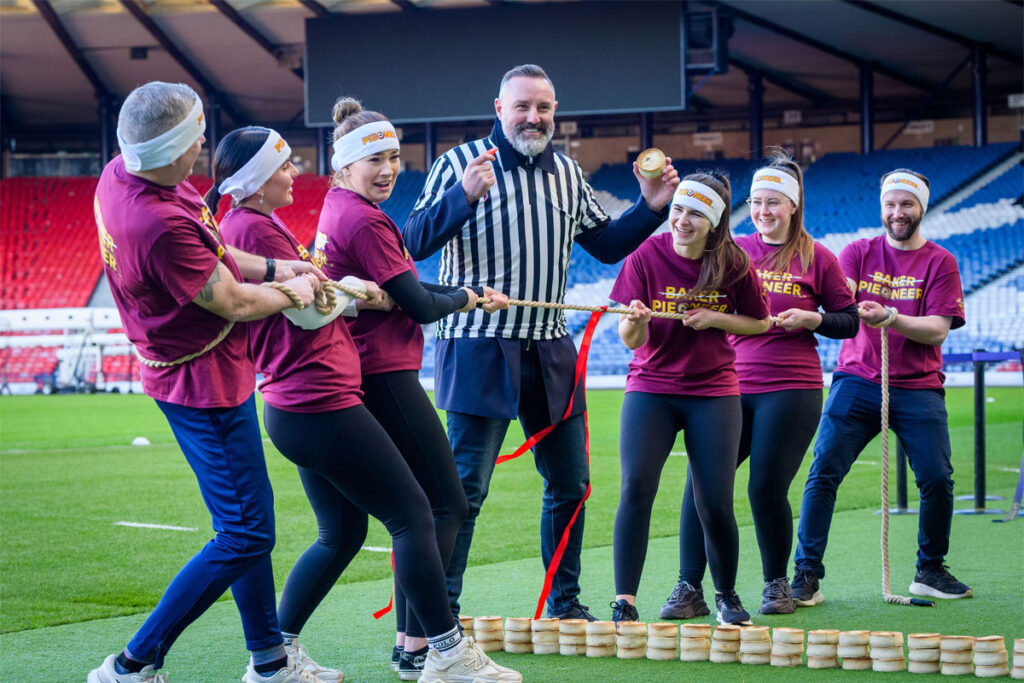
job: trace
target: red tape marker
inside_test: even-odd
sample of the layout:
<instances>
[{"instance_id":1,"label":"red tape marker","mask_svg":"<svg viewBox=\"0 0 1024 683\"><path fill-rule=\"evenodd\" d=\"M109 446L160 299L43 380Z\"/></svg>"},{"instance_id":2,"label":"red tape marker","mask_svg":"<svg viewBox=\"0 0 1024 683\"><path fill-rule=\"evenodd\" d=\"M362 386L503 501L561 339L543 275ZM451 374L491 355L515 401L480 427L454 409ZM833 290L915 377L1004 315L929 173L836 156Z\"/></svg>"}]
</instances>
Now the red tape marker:
<instances>
[{"instance_id":1,"label":"red tape marker","mask_svg":"<svg viewBox=\"0 0 1024 683\"><path fill-rule=\"evenodd\" d=\"M600 318L608 306L603 306L600 310L593 312L585 330L578 355L575 371L575 378L573 390L570 396L569 404L562 418L557 422L536 433L511 454L501 455L496 462L500 463L519 457L529 450L552 431L558 425L570 416L577 387L582 383L585 398L585 382L587 362L593 335ZM587 461L588 485L583 497L578 504L568 524L564 530L546 572L541 594L538 601L534 619L541 618L546 600L550 592L552 583L568 543L570 532L584 504L591 494L591 486L589 482L589 451L590 447L588 415L584 410L585 436L585 453Z\"/></svg>"},{"instance_id":2,"label":"red tape marker","mask_svg":"<svg viewBox=\"0 0 1024 683\"><path fill-rule=\"evenodd\" d=\"M392 610L394 599L394 582L393 584L391 596L387 605L383 608L373 613L373 617L378 620ZM392 574L394 575L395 566L394 559L394 551L392 550L390 554L391 560L391 566Z\"/></svg>"}]
</instances>

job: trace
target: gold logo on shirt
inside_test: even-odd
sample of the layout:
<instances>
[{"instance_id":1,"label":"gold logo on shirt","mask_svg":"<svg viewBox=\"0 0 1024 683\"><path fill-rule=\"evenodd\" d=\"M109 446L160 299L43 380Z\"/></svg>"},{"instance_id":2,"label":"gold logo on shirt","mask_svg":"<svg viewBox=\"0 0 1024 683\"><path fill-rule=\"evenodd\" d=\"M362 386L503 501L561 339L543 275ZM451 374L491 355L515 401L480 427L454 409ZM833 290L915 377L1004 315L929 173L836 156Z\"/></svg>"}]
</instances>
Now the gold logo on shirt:
<instances>
[{"instance_id":1,"label":"gold logo on shirt","mask_svg":"<svg viewBox=\"0 0 1024 683\"><path fill-rule=\"evenodd\" d=\"M117 264L114 252L116 245L114 241L105 228L105 224L102 217L98 197L94 197L94 214L98 232L99 246L103 262L112 270L117 273Z\"/></svg>"}]
</instances>

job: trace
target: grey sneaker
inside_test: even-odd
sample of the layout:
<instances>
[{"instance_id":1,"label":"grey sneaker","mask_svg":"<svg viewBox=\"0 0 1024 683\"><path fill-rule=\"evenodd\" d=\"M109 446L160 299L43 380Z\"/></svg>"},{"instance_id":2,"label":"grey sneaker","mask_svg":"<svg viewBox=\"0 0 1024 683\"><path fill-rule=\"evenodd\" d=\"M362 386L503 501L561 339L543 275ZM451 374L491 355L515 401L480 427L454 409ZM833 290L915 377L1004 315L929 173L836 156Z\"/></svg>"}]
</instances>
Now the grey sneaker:
<instances>
[{"instance_id":1,"label":"grey sneaker","mask_svg":"<svg viewBox=\"0 0 1024 683\"><path fill-rule=\"evenodd\" d=\"M762 596L762 602L759 612L763 614L790 614L796 611L792 591L787 577L781 577L765 583Z\"/></svg>"},{"instance_id":2,"label":"grey sneaker","mask_svg":"<svg viewBox=\"0 0 1024 683\"><path fill-rule=\"evenodd\" d=\"M477 647L472 637L466 637L464 647L454 657L444 657L436 649L430 649L425 661L422 675L420 679L421 683L521 683L522 675L515 670L498 665Z\"/></svg>"},{"instance_id":3,"label":"grey sneaker","mask_svg":"<svg viewBox=\"0 0 1024 683\"><path fill-rule=\"evenodd\" d=\"M624 599L610 603L612 610L612 621L617 624L621 621L639 621L639 614L637 608Z\"/></svg>"},{"instance_id":4,"label":"grey sneaker","mask_svg":"<svg viewBox=\"0 0 1024 683\"><path fill-rule=\"evenodd\" d=\"M791 588L791 592L793 600L796 606L805 607L812 607L821 604L825 600L819 588L819 578L806 570L796 569Z\"/></svg>"},{"instance_id":5,"label":"grey sneaker","mask_svg":"<svg viewBox=\"0 0 1024 683\"><path fill-rule=\"evenodd\" d=\"M87 683L168 683L167 673L157 673L152 665L145 666L140 672L132 673L118 674L115 667L117 654L112 654L107 657L102 666L88 673Z\"/></svg>"},{"instance_id":6,"label":"grey sneaker","mask_svg":"<svg viewBox=\"0 0 1024 683\"><path fill-rule=\"evenodd\" d=\"M339 670L329 669L320 665L310 657L305 646L299 643L297 639L293 639L291 643L284 645L287 655L297 668L306 674L308 681L319 683L341 683L344 679L344 673Z\"/></svg>"},{"instance_id":7,"label":"grey sneaker","mask_svg":"<svg viewBox=\"0 0 1024 683\"><path fill-rule=\"evenodd\" d=\"M710 614L709 608L703 597L702 587L695 587L688 582L682 580L674 588L668 599L659 612L659 619L690 619L700 616L706 616Z\"/></svg>"}]
</instances>

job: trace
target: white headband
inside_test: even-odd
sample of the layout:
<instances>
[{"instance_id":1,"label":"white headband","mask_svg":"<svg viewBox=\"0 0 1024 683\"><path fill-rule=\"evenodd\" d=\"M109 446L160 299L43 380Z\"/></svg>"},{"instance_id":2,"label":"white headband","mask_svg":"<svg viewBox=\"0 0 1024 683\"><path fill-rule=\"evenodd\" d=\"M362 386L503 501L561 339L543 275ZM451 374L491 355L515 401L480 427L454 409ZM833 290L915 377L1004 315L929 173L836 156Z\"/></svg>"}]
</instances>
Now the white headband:
<instances>
[{"instance_id":1,"label":"white headband","mask_svg":"<svg viewBox=\"0 0 1024 683\"><path fill-rule=\"evenodd\" d=\"M338 173L342 168L362 158L388 150L398 150L400 146L397 134L391 123L387 121L375 121L359 127L345 134L333 143L334 151L331 162L332 168Z\"/></svg>"},{"instance_id":2,"label":"white headband","mask_svg":"<svg viewBox=\"0 0 1024 683\"><path fill-rule=\"evenodd\" d=\"M286 161L290 158L291 148L276 131L271 130L269 136L259 150L236 172L221 183L218 189L221 195L229 195L236 201L240 201L256 193L263 184L267 182Z\"/></svg>"},{"instance_id":3,"label":"white headband","mask_svg":"<svg viewBox=\"0 0 1024 683\"><path fill-rule=\"evenodd\" d=\"M682 205L700 212L710 219L713 227L717 227L726 207L725 201L711 188L701 183L690 180L683 180L679 185L673 197L672 205Z\"/></svg>"},{"instance_id":4,"label":"white headband","mask_svg":"<svg viewBox=\"0 0 1024 683\"><path fill-rule=\"evenodd\" d=\"M752 195L755 190L772 190L781 193L791 200L795 205L799 205L800 189L799 182L792 176L776 168L766 167L756 171L753 177L750 191Z\"/></svg>"},{"instance_id":5,"label":"white headband","mask_svg":"<svg viewBox=\"0 0 1024 683\"><path fill-rule=\"evenodd\" d=\"M136 143L127 143L118 128L117 137L119 146L126 168L130 171L144 171L167 166L184 154L205 132L206 123L201 100L197 95L193 108L183 120L167 131L150 140Z\"/></svg>"},{"instance_id":6,"label":"white headband","mask_svg":"<svg viewBox=\"0 0 1024 683\"><path fill-rule=\"evenodd\" d=\"M918 200L922 208L922 216L927 210L929 201L930 193L928 186L922 179L915 175L907 173L898 172L887 175L882 184L880 197L880 201L884 200L885 194L891 191L898 190L902 190L913 194Z\"/></svg>"}]
</instances>

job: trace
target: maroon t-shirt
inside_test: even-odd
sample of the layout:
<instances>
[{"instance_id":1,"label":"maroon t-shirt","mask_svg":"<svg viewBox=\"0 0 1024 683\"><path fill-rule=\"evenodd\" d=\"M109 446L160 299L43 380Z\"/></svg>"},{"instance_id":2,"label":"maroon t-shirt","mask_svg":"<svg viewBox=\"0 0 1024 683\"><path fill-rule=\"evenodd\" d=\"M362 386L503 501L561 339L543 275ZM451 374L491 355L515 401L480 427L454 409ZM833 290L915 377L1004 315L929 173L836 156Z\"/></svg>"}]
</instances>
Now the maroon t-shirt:
<instances>
[{"instance_id":1,"label":"maroon t-shirt","mask_svg":"<svg viewBox=\"0 0 1024 683\"><path fill-rule=\"evenodd\" d=\"M220 262L241 282L241 273L222 242L215 219L196 190L186 181L172 188L158 185L126 172L122 157L117 156L105 166L95 192L94 206L104 267L126 334L144 358L170 362L201 349L218 336L229 322L192 302ZM194 408L237 407L253 393L255 372L248 348L248 323L236 323L225 339L208 352L186 363L160 369L139 364L143 391L154 399Z\"/></svg>"},{"instance_id":2,"label":"maroon t-shirt","mask_svg":"<svg viewBox=\"0 0 1024 683\"><path fill-rule=\"evenodd\" d=\"M965 325L965 314L959 270L954 255L931 241L917 250L907 251L891 248L883 235L874 238L857 240L842 250L838 260L846 276L856 282L856 301L875 301L885 306L895 307L898 313L911 316L944 316L952 318L951 330ZM941 347L914 342L893 330L889 335L890 384L904 388L941 388L943 381ZM855 338L844 340L840 351L837 371L852 374L876 383L881 383L880 330L862 323Z\"/></svg>"},{"instance_id":3,"label":"maroon t-shirt","mask_svg":"<svg viewBox=\"0 0 1024 683\"><path fill-rule=\"evenodd\" d=\"M821 244L814 242L814 258L806 273L802 273L799 254L794 254L786 271L775 271L773 263L779 246L766 244L759 233L737 238L736 242L749 254L768 297L772 315L794 308L812 311L839 311L855 303L835 255ZM790 331L774 326L761 335L728 335L736 353L736 367L739 377L741 393L748 394L794 389L814 389L823 387L820 359L816 350L817 342L814 332L804 329Z\"/></svg>"},{"instance_id":4,"label":"maroon t-shirt","mask_svg":"<svg viewBox=\"0 0 1024 683\"><path fill-rule=\"evenodd\" d=\"M327 192L319 220L313 262L335 280L350 275L381 284L407 271L416 276L416 269L399 230L392 220L374 203L347 189L336 187ZM424 337L420 325L396 307L389 312L361 310L356 318L346 319L359 353L363 375L421 369Z\"/></svg>"},{"instance_id":5,"label":"maroon t-shirt","mask_svg":"<svg viewBox=\"0 0 1024 683\"><path fill-rule=\"evenodd\" d=\"M739 385L734 364L735 354L725 332L716 328L698 331L685 326L680 320L652 318L649 324L647 341L635 350L625 390L670 395L722 396L739 395ZM768 304L753 266L734 284L704 294L691 294L691 290L699 278L701 261L682 257L673 250L671 233L666 232L650 237L627 258L611 293L611 299L626 305L636 298L656 312L676 313L692 307L704 307L721 312L739 314L761 319L769 315Z\"/></svg>"},{"instance_id":6,"label":"maroon t-shirt","mask_svg":"<svg viewBox=\"0 0 1024 683\"><path fill-rule=\"evenodd\" d=\"M259 387L265 402L277 408L302 413L323 412L351 407L361 403L362 394L359 356L346 326L337 319L316 330L305 330L293 324L281 313L250 323L250 341L257 370L265 376ZM249 253L283 260L308 259L308 253L279 219L247 208L230 210L221 221L222 234L227 243Z\"/></svg>"}]
</instances>

